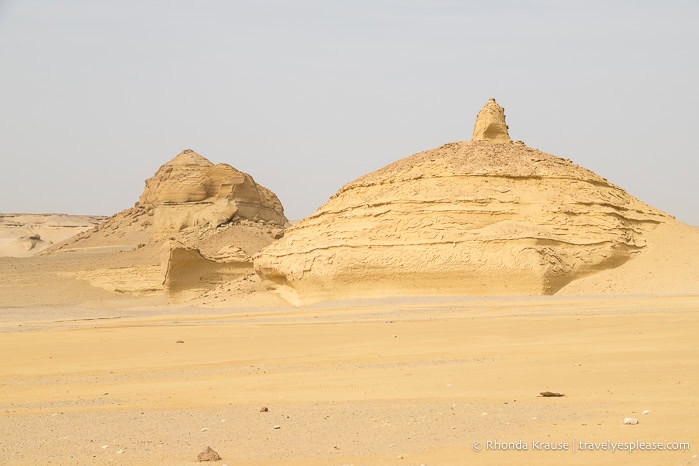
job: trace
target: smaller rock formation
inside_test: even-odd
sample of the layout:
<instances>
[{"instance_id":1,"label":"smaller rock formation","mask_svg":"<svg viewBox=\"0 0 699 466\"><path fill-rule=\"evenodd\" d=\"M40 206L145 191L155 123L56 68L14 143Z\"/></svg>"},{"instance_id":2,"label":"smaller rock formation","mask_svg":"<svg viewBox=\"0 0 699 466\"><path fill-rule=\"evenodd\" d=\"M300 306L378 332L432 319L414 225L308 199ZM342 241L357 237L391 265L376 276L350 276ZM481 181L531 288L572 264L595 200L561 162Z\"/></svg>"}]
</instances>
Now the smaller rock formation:
<instances>
[{"instance_id":1,"label":"smaller rock formation","mask_svg":"<svg viewBox=\"0 0 699 466\"><path fill-rule=\"evenodd\" d=\"M505 117L504 108L497 104L494 98L491 98L480 111L477 117L473 133L473 141L485 140L497 142L511 142L509 135Z\"/></svg>"},{"instance_id":2,"label":"smaller rock formation","mask_svg":"<svg viewBox=\"0 0 699 466\"><path fill-rule=\"evenodd\" d=\"M152 235L153 240L161 240L193 227L198 232L212 229L229 221L235 216L251 220L268 222L278 226L284 226L287 222L280 201L272 192L256 183L251 176L225 164L214 164L192 150L185 150L158 170L154 176L147 180L145 189L137 204L154 206L154 213Z\"/></svg>"}]
</instances>

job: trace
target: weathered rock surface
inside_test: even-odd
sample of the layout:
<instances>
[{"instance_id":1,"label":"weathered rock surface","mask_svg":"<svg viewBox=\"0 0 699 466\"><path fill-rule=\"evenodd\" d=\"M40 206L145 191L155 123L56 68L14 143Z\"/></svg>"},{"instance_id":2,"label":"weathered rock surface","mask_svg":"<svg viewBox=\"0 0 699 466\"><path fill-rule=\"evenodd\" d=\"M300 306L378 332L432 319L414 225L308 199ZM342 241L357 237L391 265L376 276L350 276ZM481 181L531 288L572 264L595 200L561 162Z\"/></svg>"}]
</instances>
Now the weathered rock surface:
<instances>
[{"instance_id":1,"label":"weathered rock surface","mask_svg":"<svg viewBox=\"0 0 699 466\"><path fill-rule=\"evenodd\" d=\"M251 176L225 164L214 165L205 158L191 150L185 150L158 170L154 176L146 181L146 187L139 201L141 205L154 205L154 217L152 235L154 239L163 239L190 228L205 230L214 228L229 221L236 215L241 218L270 222L281 227L287 223L280 200L272 192L254 182Z\"/></svg>"},{"instance_id":2,"label":"weathered rock surface","mask_svg":"<svg viewBox=\"0 0 699 466\"><path fill-rule=\"evenodd\" d=\"M660 223L674 221L672 217L637 200L607 180L569 161L509 140L502 110L493 100L480 112L472 141L451 143L398 161L349 183L312 215L286 231L283 238L255 255L255 268L268 286L294 303L343 298L401 295L528 295L552 294L571 281L596 271L619 266L645 248L644 234Z\"/></svg>"},{"instance_id":3,"label":"weathered rock surface","mask_svg":"<svg viewBox=\"0 0 699 466\"><path fill-rule=\"evenodd\" d=\"M254 271L252 258L241 249L235 246L225 246L215 254L209 255L196 248L174 241L165 241L161 250L161 273L162 281L170 303L181 303L199 297L204 291L248 275Z\"/></svg>"},{"instance_id":4,"label":"weathered rock surface","mask_svg":"<svg viewBox=\"0 0 699 466\"><path fill-rule=\"evenodd\" d=\"M495 102L495 99L491 98L489 102L482 108L477 117L476 123L474 128L472 141L486 140L498 142L511 142L509 135L505 117L504 109Z\"/></svg>"}]
</instances>

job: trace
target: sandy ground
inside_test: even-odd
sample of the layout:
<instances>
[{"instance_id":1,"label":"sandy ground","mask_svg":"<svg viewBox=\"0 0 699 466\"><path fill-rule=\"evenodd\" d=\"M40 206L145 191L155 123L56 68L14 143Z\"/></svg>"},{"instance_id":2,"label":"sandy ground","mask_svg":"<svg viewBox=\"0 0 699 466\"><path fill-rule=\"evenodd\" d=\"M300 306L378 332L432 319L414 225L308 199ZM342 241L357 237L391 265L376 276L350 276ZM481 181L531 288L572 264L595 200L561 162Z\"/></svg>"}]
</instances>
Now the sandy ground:
<instances>
[{"instance_id":1,"label":"sandy ground","mask_svg":"<svg viewBox=\"0 0 699 466\"><path fill-rule=\"evenodd\" d=\"M225 464L698 464L699 401L699 296L673 296L391 299L344 302L296 308L220 309L169 308L93 310L73 307L0 310L0 464L194 464L198 453L210 445L222 456ZM562 442L690 442L690 451L530 451L485 451L487 440ZM537 397L543 389L566 393L562 398ZM623 425L624 417L638 417L639 425ZM476 440L484 445L484 451L472 451Z\"/></svg>"}]
</instances>

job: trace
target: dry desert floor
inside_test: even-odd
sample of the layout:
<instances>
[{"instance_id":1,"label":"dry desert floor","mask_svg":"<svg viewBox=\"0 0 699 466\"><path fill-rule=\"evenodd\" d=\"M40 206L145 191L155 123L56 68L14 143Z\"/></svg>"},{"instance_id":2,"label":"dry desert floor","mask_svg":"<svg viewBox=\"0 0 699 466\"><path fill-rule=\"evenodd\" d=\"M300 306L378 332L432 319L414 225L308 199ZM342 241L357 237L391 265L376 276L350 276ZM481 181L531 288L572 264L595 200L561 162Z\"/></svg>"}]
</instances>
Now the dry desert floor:
<instances>
[{"instance_id":1,"label":"dry desert floor","mask_svg":"<svg viewBox=\"0 0 699 466\"><path fill-rule=\"evenodd\" d=\"M150 308L123 310L12 308L0 310L0 464L195 464L199 452L210 446L222 456L221 464L581 464L698 464L699 434L699 296L663 296L494 298L409 298L342 302L304 307L241 309ZM628 451L531 450L532 441L549 442L689 442L689 451ZM487 441L514 442L521 440L531 447L527 451L487 451ZM566 394L558 399L537 396L545 389ZM638 425L623 425L626 416L639 419ZM481 442L482 451L474 451L473 442Z\"/></svg>"}]
</instances>

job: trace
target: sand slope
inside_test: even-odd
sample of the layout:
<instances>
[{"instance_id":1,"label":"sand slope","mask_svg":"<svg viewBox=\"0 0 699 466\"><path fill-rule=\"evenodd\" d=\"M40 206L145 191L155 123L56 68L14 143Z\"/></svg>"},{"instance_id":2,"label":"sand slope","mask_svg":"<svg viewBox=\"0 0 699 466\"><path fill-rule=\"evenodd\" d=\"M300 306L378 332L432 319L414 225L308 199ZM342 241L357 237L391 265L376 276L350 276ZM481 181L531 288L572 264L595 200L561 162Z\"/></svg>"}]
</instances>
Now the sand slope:
<instances>
[{"instance_id":1,"label":"sand slope","mask_svg":"<svg viewBox=\"0 0 699 466\"><path fill-rule=\"evenodd\" d=\"M618 268L603 270L593 275L576 280L563 288L558 294L585 295L614 294L699 294L699 229L679 222L668 222L660 225L644 237L648 243L642 254Z\"/></svg>"}]
</instances>

